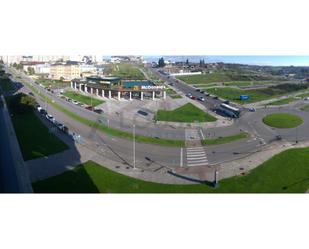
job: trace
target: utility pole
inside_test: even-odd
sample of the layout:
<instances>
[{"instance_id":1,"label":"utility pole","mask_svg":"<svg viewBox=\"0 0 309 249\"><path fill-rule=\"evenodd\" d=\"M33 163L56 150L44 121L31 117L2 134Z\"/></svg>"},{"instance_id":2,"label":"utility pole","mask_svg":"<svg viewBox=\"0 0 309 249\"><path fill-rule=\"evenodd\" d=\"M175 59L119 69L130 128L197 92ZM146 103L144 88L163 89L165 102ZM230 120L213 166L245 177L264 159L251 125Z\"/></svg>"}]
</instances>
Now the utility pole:
<instances>
[{"instance_id":1,"label":"utility pole","mask_svg":"<svg viewBox=\"0 0 309 249\"><path fill-rule=\"evenodd\" d=\"M298 127L296 127L296 134L295 141L297 145L298 142Z\"/></svg>"},{"instance_id":2,"label":"utility pole","mask_svg":"<svg viewBox=\"0 0 309 249\"><path fill-rule=\"evenodd\" d=\"M136 169L136 165L135 154L135 124L133 124L133 169Z\"/></svg>"}]
</instances>

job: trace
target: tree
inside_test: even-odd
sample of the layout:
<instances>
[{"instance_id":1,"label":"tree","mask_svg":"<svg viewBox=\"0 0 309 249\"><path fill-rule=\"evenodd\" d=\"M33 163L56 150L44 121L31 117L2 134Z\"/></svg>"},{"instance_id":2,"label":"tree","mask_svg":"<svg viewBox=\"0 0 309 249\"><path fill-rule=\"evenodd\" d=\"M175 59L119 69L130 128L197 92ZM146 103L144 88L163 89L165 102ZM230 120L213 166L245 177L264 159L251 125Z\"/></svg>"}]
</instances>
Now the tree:
<instances>
[{"instance_id":1,"label":"tree","mask_svg":"<svg viewBox=\"0 0 309 249\"><path fill-rule=\"evenodd\" d=\"M163 57L161 57L158 61L158 67L164 67L165 66L165 62Z\"/></svg>"},{"instance_id":2,"label":"tree","mask_svg":"<svg viewBox=\"0 0 309 249\"><path fill-rule=\"evenodd\" d=\"M35 74L35 72L34 68L30 67L28 67L27 70L28 74L31 75Z\"/></svg>"}]
</instances>

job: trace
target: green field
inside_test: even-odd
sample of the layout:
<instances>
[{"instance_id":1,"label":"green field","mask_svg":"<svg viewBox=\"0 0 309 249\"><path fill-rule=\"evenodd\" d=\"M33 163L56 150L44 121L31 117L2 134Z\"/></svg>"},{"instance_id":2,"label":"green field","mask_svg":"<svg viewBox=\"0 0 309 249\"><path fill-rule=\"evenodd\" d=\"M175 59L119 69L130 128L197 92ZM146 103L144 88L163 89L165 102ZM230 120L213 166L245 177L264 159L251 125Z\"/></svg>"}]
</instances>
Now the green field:
<instances>
[{"instance_id":1,"label":"green field","mask_svg":"<svg viewBox=\"0 0 309 249\"><path fill-rule=\"evenodd\" d=\"M275 101L268 104L269 105L274 105L278 106L279 105L283 105L288 104L296 100L294 97L289 97L291 98L286 98Z\"/></svg>"},{"instance_id":2,"label":"green field","mask_svg":"<svg viewBox=\"0 0 309 249\"><path fill-rule=\"evenodd\" d=\"M273 98L285 94L285 92L279 89L265 89L245 90L238 89L236 88L225 87L223 88L215 88L207 89L207 92L222 98L240 103L251 103L260 101ZM243 101L239 99L240 95L249 95L250 99L248 100Z\"/></svg>"},{"instance_id":3,"label":"green field","mask_svg":"<svg viewBox=\"0 0 309 249\"><path fill-rule=\"evenodd\" d=\"M255 82L264 82L268 85L271 80L274 80L277 78L271 75L260 74L256 72L247 71L239 70L234 71L232 70L227 71L225 70L217 70L210 73L206 73L198 75L179 76L175 77L189 84L200 84L219 83L223 83L234 82L237 84L241 84L242 81L246 85L248 85L248 82L254 81Z\"/></svg>"},{"instance_id":4,"label":"green field","mask_svg":"<svg viewBox=\"0 0 309 249\"><path fill-rule=\"evenodd\" d=\"M16 133L21 150L24 160L29 160L46 156L61 152L69 148L68 146L54 135L55 134L50 133L48 129L34 113L34 112L17 113L11 106L10 102L13 97L9 97L7 100L11 115L12 122Z\"/></svg>"},{"instance_id":5,"label":"green field","mask_svg":"<svg viewBox=\"0 0 309 249\"><path fill-rule=\"evenodd\" d=\"M121 77L122 79L133 80L145 80L145 77L143 73L139 70L138 66L130 64L110 64L105 66L104 71L105 74L109 74L109 75Z\"/></svg>"},{"instance_id":6,"label":"green field","mask_svg":"<svg viewBox=\"0 0 309 249\"><path fill-rule=\"evenodd\" d=\"M215 139L206 139L201 141L202 143L202 145L217 145L224 144L240 140L248 137L249 135L248 133L242 132L241 133L234 135L224 137L220 137Z\"/></svg>"},{"instance_id":7,"label":"green field","mask_svg":"<svg viewBox=\"0 0 309 249\"><path fill-rule=\"evenodd\" d=\"M309 187L309 148L304 148L300 149L291 149L276 155L247 174L243 176L237 176L226 179L220 181L220 186L216 189L206 183L185 185L177 185L153 183L137 179L117 173L90 161L74 168L74 169L48 179L33 183L34 192L39 193L305 193Z\"/></svg>"},{"instance_id":8,"label":"green field","mask_svg":"<svg viewBox=\"0 0 309 249\"><path fill-rule=\"evenodd\" d=\"M93 97L88 96L77 93L73 91L67 91L63 93L63 95L74 100L84 104L89 105L96 106L101 104L105 102L102 100L97 99Z\"/></svg>"},{"instance_id":9,"label":"green field","mask_svg":"<svg viewBox=\"0 0 309 249\"><path fill-rule=\"evenodd\" d=\"M275 114L270 114L265 116L263 119L263 121L266 125L277 128L293 128L298 126L302 124L303 122L303 121L299 116L286 113L273 113Z\"/></svg>"},{"instance_id":10,"label":"green field","mask_svg":"<svg viewBox=\"0 0 309 249\"><path fill-rule=\"evenodd\" d=\"M159 110L158 111L155 117L155 120L159 121L180 122L186 122L190 123L195 122L212 122L217 120L216 118L207 113L190 103L188 103L176 109L171 111Z\"/></svg>"},{"instance_id":11,"label":"green field","mask_svg":"<svg viewBox=\"0 0 309 249\"><path fill-rule=\"evenodd\" d=\"M192 75L184 76L177 76L176 78L181 80L189 84L205 84L217 82L222 82L231 81L231 78L227 75L224 73L213 73L209 74Z\"/></svg>"}]
</instances>

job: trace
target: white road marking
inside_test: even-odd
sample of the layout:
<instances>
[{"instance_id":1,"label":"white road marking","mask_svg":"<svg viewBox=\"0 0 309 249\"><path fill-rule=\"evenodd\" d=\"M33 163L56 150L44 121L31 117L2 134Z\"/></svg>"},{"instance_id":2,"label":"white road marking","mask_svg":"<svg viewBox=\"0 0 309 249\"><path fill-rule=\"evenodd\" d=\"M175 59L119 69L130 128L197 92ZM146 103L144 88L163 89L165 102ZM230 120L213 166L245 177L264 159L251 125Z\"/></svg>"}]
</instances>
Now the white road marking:
<instances>
[{"instance_id":1,"label":"white road marking","mask_svg":"<svg viewBox=\"0 0 309 249\"><path fill-rule=\"evenodd\" d=\"M192 166L196 166L207 165L208 163L207 155L204 147L194 147L190 148L186 148L186 154L187 162L187 166L191 167Z\"/></svg>"}]
</instances>

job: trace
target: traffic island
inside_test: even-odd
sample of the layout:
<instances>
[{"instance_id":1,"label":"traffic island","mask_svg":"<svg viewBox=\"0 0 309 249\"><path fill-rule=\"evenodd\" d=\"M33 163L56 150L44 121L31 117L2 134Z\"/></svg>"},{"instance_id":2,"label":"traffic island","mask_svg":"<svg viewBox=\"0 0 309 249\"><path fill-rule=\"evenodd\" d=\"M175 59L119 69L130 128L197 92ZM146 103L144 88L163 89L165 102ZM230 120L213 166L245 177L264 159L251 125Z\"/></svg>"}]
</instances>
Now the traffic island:
<instances>
[{"instance_id":1,"label":"traffic island","mask_svg":"<svg viewBox=\"0 0 309 249\"><path fill-rule=\"evenodd\" d=\"M303 123L303 119L300 117L296 115L285 113L274 113L272 114L266 115L263 119L264 124L265 124L271 127L283 129L286 128L294 128L299 126Z\"/></svg>"}]
</instances>

